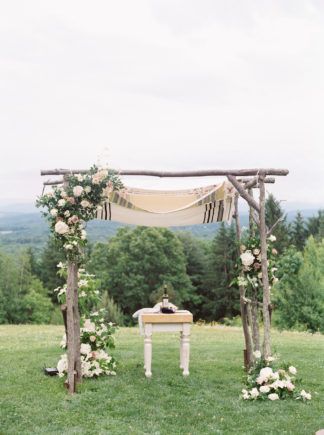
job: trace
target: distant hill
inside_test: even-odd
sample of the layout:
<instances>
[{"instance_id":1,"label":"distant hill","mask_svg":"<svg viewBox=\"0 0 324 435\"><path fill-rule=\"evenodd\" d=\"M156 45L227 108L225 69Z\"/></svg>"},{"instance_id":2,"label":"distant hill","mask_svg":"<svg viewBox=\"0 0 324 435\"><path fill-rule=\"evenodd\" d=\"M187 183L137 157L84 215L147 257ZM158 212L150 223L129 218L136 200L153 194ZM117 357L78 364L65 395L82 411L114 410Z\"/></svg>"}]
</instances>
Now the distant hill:
<instances>
[{"instance_id":1,"label":"distant hill","mask_svg":"<svg viewBox=\"0 0 324 435\"><path fill-rule=\"evenodd\" d=\"M0 245L6 252L14 252L24 247L33 247L39 252L46 243L49 235L49 229L46 221L41 215L40 211L29 205L27 208L23 205L18 204L14 206L0 207ZM105 241L115 235L118 229L127 225L114 222L96 221L92 221L87 224L87 230L90 242ZM211 239L217 231L219 224L198 225L170 228L175 231L187 231L191 233L196 237L204 239ZM305 218L315 215L318 211L315 209L300 210ZM241 214L241 226L248 226L248 216L246 212ZM296 215L296 211L289 211L287 214L287 220L292 221ZM24 212L21 210L32 210L32 212Z\"/></svg>"}]
</instances>

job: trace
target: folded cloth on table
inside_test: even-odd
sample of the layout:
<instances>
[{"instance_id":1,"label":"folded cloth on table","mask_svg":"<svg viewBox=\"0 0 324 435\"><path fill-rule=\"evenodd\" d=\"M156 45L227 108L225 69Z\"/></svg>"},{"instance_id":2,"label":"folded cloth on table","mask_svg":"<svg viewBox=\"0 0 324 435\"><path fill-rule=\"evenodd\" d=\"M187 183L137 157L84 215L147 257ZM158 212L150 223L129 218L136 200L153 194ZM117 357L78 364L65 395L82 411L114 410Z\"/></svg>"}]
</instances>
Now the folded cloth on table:
<instances>
[{"instance_id":1,"label":"folded cloth on table","mask_svg":"<svg viewBox=\"0 0 324 435\"><path fill-rule=\"evenodd\" d=\"M139 327L140 331L140 334L143 335L143 330L142 317L141 319L142 314L147 313L159 313L161 310L162 302L158 302L153 308L143 308L135 312L132 317L134 318L138 318ZM177 310L177 306L171 303L169 303L169 306L175 310Z\"/></svg>"}]
</instances>

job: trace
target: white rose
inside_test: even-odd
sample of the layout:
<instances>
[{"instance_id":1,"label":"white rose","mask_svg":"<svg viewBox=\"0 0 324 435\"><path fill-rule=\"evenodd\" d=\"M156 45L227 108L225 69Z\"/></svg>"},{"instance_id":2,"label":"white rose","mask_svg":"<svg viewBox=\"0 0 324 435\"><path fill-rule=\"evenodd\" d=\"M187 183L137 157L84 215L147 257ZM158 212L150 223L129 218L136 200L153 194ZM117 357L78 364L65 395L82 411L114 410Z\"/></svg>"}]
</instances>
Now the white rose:
<instances>
[{"instance_id":1,"label":"white rose","mask_svg":"<svg viewBox=\"0 0 324 435\"><path fill-rule=\"evenodd\" d=\"M269 393L268 398L273 401L275 400L278 400L279 398L278 394L274 393L270 394Z\"/></svg>"},{"instance_id":2,"label":"white rose","mask_svg":"<svg viewBox=\"0 0 324 435\"><path fill-rule=\"evenodd\" d=\"M69 226L65 223L62 221L58 221L55 225L55 231L59 234L65 234L69 232Z\"/></svg>"},{"instance_id":3,"label":"white rose","mask_svg":"<svg viewBox=\"0 0 324 435\"><path fill-rule=\"evenodd\" d=\"M77 174L76 177L80 183L81 182L82 182L84 178L81 174Z\"/></svg>"},{"instance_id":4,"label":"white rose","mask_svg":"<svg viewBox=\"0 0 324 435\"><path fill-rule=\"evenodd\" d=\"M302 390L300 394L301 397L306 400L311 400L311 394L306 392L305 390Z\"/></svg>"},{"instance_id":5,"label":"white rose","mask_svg":"<svg viewBox=\"0 0 324 435\"><path fill-rule=\"evenodd\" d=\"M56 217L58 213L58 210L55 208L54 208L51 210L50 211L51 216Z\"/></svg>"},{"instance_id":6,"label":"white rose","mask_svg":"<svg viewBox=\"0 0 324 435\"><path fill-rule=\"evenodd\" d=\"M82 329L86 332L95 332L95 324L91 322L91 320L90 319L86 319L84 323L84 325Z\"/></svg>"},{"instance_id":7,"label":"white rose","mask_svg":"<svg viewBox=\"0 0 324 435\"><path fill-rule=\"evenodd\" d=\"M64 212L64 216L67 217L71 216L70 215L70 211L68 210L67 210Z\"/></svg>"},{"instance_id":8,"label":"white rose","mask_svg":"<svg viewBox=\"0 0 324 435\"><path fill-rule=\"evenodd\" d=\"M90 186L86 186L84 189L84 190L86 193L90 193L91 191L91 187Z\"/></svg>"},{"instance_id":9,"label":"white rose","mask_svg":"<svg viewBox=\"0 0 324 435\"><path fill-rule=\"evenodd\" d=\"M257 398L259 396L259 392L257 388L254 388L250 390L251 399L252 398Z\"/></svg>"},{"instance_id":10,"label":"white rose","mask_svg":"<svg viewBox=\"0 0 324 435\"><path fill-rule=\"evenodd\" d=\"M92 176L92 180L93 184L98 184L105 179L108 175L108 171L106 170L101 170Z\"/></svg>"},{"instance_id":11,"label":"white rose","mask_svg":"<svg viewBox=\"0 0 324 435\"><path fill-rule=\"evenodd\" d=\"M77 185L79 186L75 186L73 189L73 195L76 197L78 197L82 195L84 189L82 188L84 187Z\"/></svg>"},{"instance_id":12,"label":"white rose","mask_svg":"<svg viewBox=\"0 0 324 435\"><path fill-rule=\"evenodd\" d=\"M86 240L87 234L88 233L84 230L81 230L81 238L82 240Z\"/></svg>"},{"instance_id":13,"label":"white rose","mask_svg":"<svg viewBox=\"0 0 324 435\"><path fill-rule=\"evenodd\" d=\"M253 254L256 256L258 256L260 253L260 249L256 248L253 250Z\"/></svg>"},{"instance_id":14,"label":"white rose","mask_svg":"<svg viewBox=\"0 0 324 435\"><path fill-rule=\"evenodd\" d=\"M86 343L82 343L80 349L81 354L87 355L91 352L91 348L90 344Z\"/></svg>"},{"instance_id":15,"label":"white rose","mask_svg":"<svg viewBox=\"0 0 324 435\"><path fill-rule=\"evenodd\" d=\"M257 350L253 352L254 357L258 359L261 358L261 354L260 350Z\"/></svg>"},{"instance_id":16,"label":"white rose","mask_svg":"<svg viewBox=\"0 0 324 435\"><path fill-rule=\"evenodd\" d=\"M260 371L259 377L256 380L256 382L259 384L261 384L268 381L269 378L273 376L273 372L271 368L269 367L264 367L266 368L262 368Z\"/></svg>"},{"instance_id":17,"label":"white rose","mask_svg":"<svg viewBox=\"0 0 324 435\"><path fill-rule=\"evenodd\" d=\"M290 366L288 369L288 370L292 375L296 375L297 374L297 370L294 366Z\"/></svg>"},{"instance_id":18,"label":"white rose","mask_svg":"<svg viewBox=\"0 0 324 435\"><path fill-rule=\"evenodd\" d=\"M286 381L286 387L288 390L289 391L293 391L295 387L293 383L290 381Z\"/></svg>"},{"instance_id":19,"label":"white rose","mask_svg":"<svg viewBox=\"0 0 324 435\"><path fill-rule=\"evenodd\" d=\"M89 337L89 338L91 342L97 341L96 340L96 336L92 335Z\"/></svg>"},{"instance_id":20,"label":"white rose","mask_svg":"<svg viewBox=\"0 0 324 435\"><path fill-rule=\"evenodd\" d=\"M72 250L73 249L73 245L71 244L65 244L64 247L66 250Z\"/></svg>"},{"instance_id":21,"label":"white rose","mask_svg":"<svg viewBox=\"0 0 324 435\"><path fill-rule=\"evenodd\" d=\"M255 258L251 252L245 251L247 252L242 253L240 256L242 263L245 266L249 266L253 264Z\"/></svg>"},{"instance_id":22,"label":"white rose","mask_svg":"<svg viewBox=\"0 0 324 435\"><path fill-rule=\"evenodd\" d=\"M264 385L260 387L260 392L263 393L268 393L270 391L270 387L268 385Z\"/></svg>"},{"instance_id":23,"label":"white rose","mask_svg":"<svg viewBox=\"0 0 324 435\"><path fill-rule=\"evenodd\" d=\"M272 242L276 241L276 236L272 235L271 234L268 238L268 240Z\"/></svg>"},{"instance_id":24,"label":"white rose","mask_svg":"<svg viewBox=\"0 0 324 435\"><path fill-rule=\"evenodd\" d=\"M63 198L66 198L68 196L65 190L61 190L60 196Z\"/></svg>"},{"instance_id":25,"label":"white rose","mask_svg":"<svg viewBox=\"0 0 324 435\"><path fill-rule=\"evenodd\" d=\"M58 202L58 206L60 207L64 207L66 203L65 199L60 199Z\"/></svg>"},{"instance_id":26,"label":"white rose","mask_svg":"<svg viewBox=\"0 0 324 435\"><path fill-rule=\"evenodd\" d=\"M84 208L86 208L91 206L90 202L86 200L82 200L81 202L81 206Z\"/></svg>"}]
</instances>

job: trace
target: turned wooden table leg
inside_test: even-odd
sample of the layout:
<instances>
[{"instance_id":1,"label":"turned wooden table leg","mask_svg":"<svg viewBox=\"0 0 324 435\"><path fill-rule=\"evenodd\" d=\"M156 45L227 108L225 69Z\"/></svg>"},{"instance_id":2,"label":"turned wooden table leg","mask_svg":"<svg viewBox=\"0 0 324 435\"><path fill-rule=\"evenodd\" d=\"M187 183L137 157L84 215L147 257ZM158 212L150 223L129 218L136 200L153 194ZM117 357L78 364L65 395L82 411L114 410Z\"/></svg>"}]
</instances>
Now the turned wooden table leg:
<instances>
[{"instance_id":1,"label":"turned wooden table leg","mask_svg":"<svg viewBox=\"0 0 324 435\"><path fill-rule=\"evenodd\" d=\"M147 324L145 325L144 334L144 360L145 376L149 379L152 375L151 369L152 353L152 324Z\"/></svg>"},{"instance_id":2,"label":"turned wooden table leg","mask_svg":"<svg viewBox=\"0 0 324 435\"><path fill-rule=\"evenodd\" d=\"M182 361L183 375L188 377L189 373L189 368L190 348L190 325L186 324L185 323L184 328L182 334Z\"/></svg>"},{"instance_id":3,"label":"turned wooden table leg","mask_svg":"<svg viewBox=\"0 0 324 435\"><path fill-rule=\"evenodd\" d=\"M183 369L183 333L181 330L180 335L180 369Z\"/></svg>"}]
</instances>

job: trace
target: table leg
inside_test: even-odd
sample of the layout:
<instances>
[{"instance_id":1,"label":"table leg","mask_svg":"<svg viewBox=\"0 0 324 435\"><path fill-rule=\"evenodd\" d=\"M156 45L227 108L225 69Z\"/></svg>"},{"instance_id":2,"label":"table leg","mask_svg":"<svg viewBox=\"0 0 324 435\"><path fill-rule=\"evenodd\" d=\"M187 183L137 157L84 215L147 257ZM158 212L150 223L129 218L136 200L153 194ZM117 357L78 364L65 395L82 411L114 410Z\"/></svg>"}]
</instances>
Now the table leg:
<instances>
[{"instance_id":1,"label":"table leg","mask_svg":"<svg viewBox=\"0 0 324 435\"><path fill-rule=\"evenodd\" d=\"M152 353L152 326L151 324L147 324L145 325L144 334L144 360L145 376L149 379L152 375L151 369Z\"/></svg>"},{"instance_id":2,"label":"table leg","mask_svg":"<svg viewBox=\"0 0 324 435\"><path fill-rule=\"evenodd\" d=\"M182 334L182 361L183 375L188 377L189 373L189 368L190 348L190 325L185 324L184 327Z\"/></svg>"},{"instance_id":3,"label":"table leg","mask_svg":"<svg viewBox=\"0 0 324 435\"><path fill-rule=\"evenodd\" d=\"M183 333L181 330L180 335L180 369L183 369Z\"/></svg>"}]
</instances>

